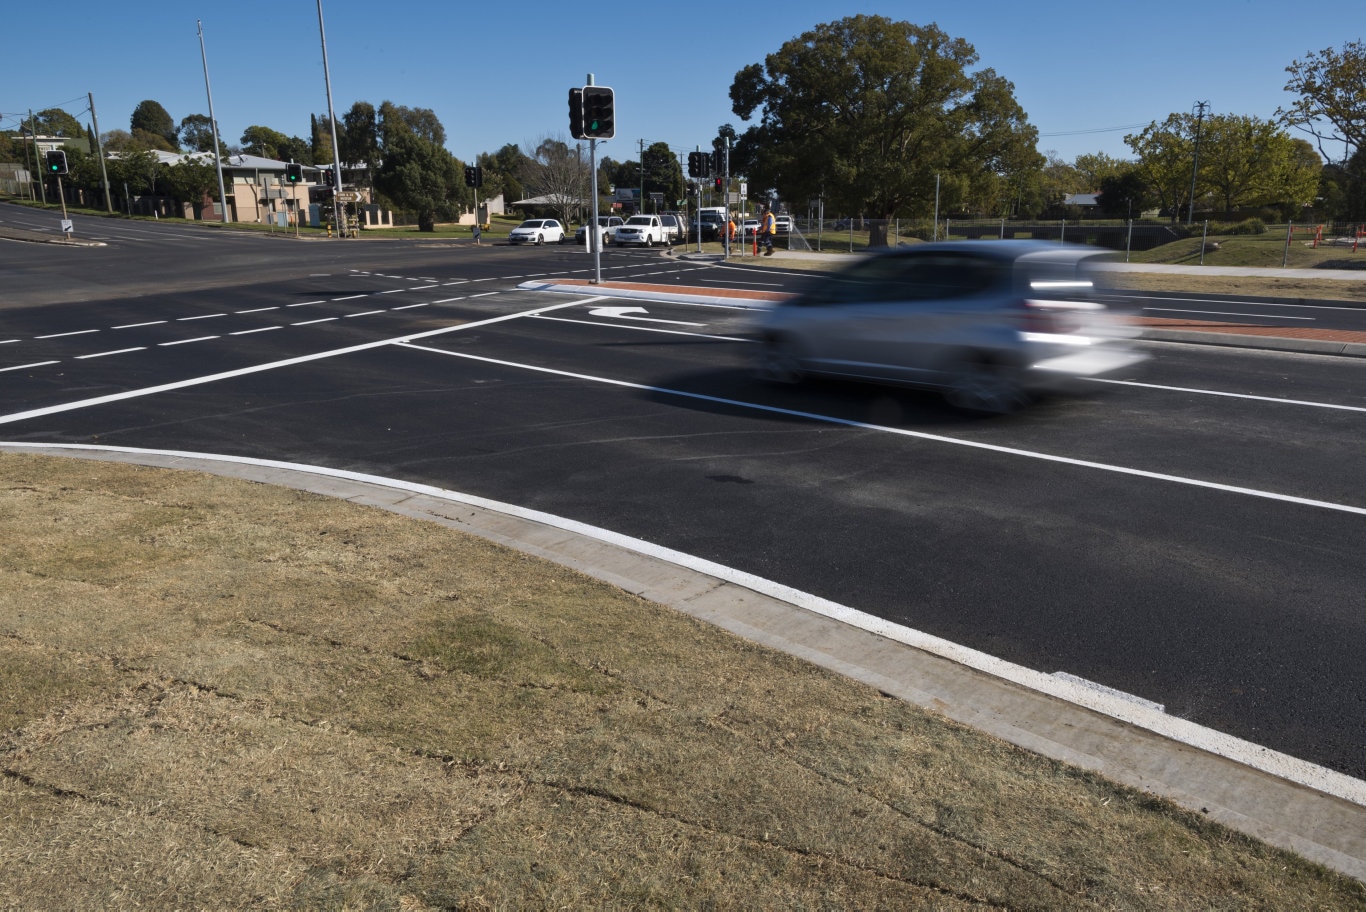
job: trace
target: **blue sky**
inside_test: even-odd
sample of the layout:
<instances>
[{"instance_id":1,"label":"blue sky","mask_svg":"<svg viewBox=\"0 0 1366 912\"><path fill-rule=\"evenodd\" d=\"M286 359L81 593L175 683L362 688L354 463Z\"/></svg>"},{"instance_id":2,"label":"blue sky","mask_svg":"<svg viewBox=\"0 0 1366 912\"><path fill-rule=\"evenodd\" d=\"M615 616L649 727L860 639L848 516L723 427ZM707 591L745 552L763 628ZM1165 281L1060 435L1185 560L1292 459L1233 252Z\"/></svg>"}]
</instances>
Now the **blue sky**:
<instances>
[{"instance_id":1,"label":"blue sky","mask_svg":"<svg viewBox=\"0 0 1366 912\"><path fill-rule=\"evenodd\" d=\"M861 13L930 24L975 46L981 62L1014 84L1017 98L1041 134L1039 149L1070 161L1087 152L1130 158L1123 136L1206 100L1212 113L1271 117L1288 103L1285 67L1295 59L1363 37L1366 15L1276 0L1158 0L1122 4L1099 0L848 2L837 0L566 2L468 3L457 0L322 0L333 100L339 118L357 99L433 109L446 129L449 150L464 161L512 142L529 149L548 136L568 140L565 93L592 72L596 83L617 90L617 138L599 145L599 155L619 160L638 158L640 145L663 141L680 153L707 146L721 124L748 125L732 113L728 91L736 72L818 24ZM89 126L86 95L92 92L101 131L128 128L132 111L145 98L160 102L175 119L209 111L196 21L202 22L215 112L225 142L237 144L245 127L256 124L306 138L310 113L327 113L317 0L231 1L64 0L61 4L9 3L4 17L5 51L0 57L0 129L14 129L25 112L60 106Z\"/></svg>"}]
</instances>

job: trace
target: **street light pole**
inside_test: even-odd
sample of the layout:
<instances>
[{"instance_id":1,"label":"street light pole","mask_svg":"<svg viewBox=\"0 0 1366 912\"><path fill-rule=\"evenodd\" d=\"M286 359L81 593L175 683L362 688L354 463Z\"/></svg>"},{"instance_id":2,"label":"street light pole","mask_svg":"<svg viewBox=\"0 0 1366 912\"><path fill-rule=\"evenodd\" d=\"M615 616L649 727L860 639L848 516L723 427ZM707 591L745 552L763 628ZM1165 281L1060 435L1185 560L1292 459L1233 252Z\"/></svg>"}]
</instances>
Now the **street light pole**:
<instances>
[{"instance_id":1,"label":"street light pole","mask_svg":"<svg viewBox=\"0 0 1366 912\"><path fill-rule=\"evenodd\" d=\"M211 126L211 131L214 147L218 187L220 195L221 221L226 224L230 221L228 214L222 167L221 148L212 99L202 27L202 21L197 20L199 42L200 42Z\"/></svg>"},{"instance_id":2,"label":"street light pole","mask_svg":"<svg viewBox=\"0 0 1366 912\"><path fill-rule=\"evenodd\" d=\"M333 152L334 188L333 198L334 222L337 226L339 238L347 235L341 220L341 211L337 195L342 189L341 164L330 80L322 6L322 0L317 0L318 13L329 120Z\"/></svg>"},{"instance_id":3,"label":"street light pole","mask_svg":"<svg viewBox=\"0 0 1366 912\"><path fill-rule=\"evenodd\" d=\"M1201 125L1205 111L1208 107L1208 102L1202 101L1195 104L1197 119L1190 195L1187 224L1192 224L1196 189L1196 180L1198 172L1198 159L1201 134Z\"/></svg>"}]
</instances>

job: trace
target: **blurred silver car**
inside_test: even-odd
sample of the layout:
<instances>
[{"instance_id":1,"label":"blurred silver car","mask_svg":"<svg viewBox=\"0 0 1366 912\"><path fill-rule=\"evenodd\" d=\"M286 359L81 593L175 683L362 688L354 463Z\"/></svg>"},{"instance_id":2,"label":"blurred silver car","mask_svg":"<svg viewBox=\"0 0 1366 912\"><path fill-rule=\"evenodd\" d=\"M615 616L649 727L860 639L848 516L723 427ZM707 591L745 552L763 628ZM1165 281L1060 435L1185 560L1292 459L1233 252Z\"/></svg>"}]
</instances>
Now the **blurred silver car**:
<instances>
[{"instance_id":1,"label":"blurred silver car","mask_svg":"<svg viewBox=\"0 0 1366 912\"><path fill-rule=\"evenodd\" d=\"M951 404L972 412L1005 413L1026 404L1035 393L1074 388L1080 379L1104 377L1131 367L1147 358L1129 345L1138 330L1095 298L1091 267L1107 258L1107 251L1092 247L1028 241L973 241L920 244L866 257L758 318L756 327L761 350L759 373L768 380L792 383L811 373L939 389Z\"/></svg>"}]
</instances>

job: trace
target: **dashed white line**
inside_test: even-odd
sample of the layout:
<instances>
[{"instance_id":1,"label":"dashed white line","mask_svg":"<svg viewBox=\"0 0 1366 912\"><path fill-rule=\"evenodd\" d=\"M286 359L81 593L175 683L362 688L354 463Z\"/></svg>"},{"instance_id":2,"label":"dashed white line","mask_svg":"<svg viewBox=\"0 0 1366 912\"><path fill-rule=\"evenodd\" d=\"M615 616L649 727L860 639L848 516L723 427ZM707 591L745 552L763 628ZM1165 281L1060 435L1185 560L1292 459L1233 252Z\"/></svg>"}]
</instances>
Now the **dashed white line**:
<instances>
[{"instance_id":1,"label":"dashed white line","mask_svg":"<svg viewBox=\"0 0 1366 912\"><path fill-rule=\"evenodd\" d=\"M217 339L221 337L216 335L215 335L158 343L158 347L167 347Z\"/></svg>"},{"instance_id":2,"label":"dashed white line","mask_svg":"<svg viewBox=\"0 0 1366 912\"><path fill-rule=\"evenodd\" d=\"M122 329L139 328L156 325L164 324L168 322L167 320L156 320L141 323L118 325L111 328L116 329Z\"/></svg>"},{"instance_id":3,"label":"dashed white line","mask_svg":"<svg viewBox=\"0 0 1366 912\"><path fill-rule=\"evenodd\" d=\"M344 318L353 318L384 313L388 311L382 309L378 309L370 311L344 315Z\"/></svg>"},{"instance_id":4,"label":"dashed white line","mask_svg":"<svg viewBox=\"0 0 1366 912\"><path fill-rule=\"evenodd\" d=\"M177 318L177 322L185 322L226 316L225 312L224 313L212 314Z\"/></svg>"},{"instance_id":5,"label":"dashed white line","mask_svg":"<svg viewBox=\"0 0 1366 912\"><path fill-rule=\"evenodd\" d=\"M394 311L417 308L429 306L427 302L413 304L400 306L391 309ZM463 300L461 298L446 299L448 301ZM434 303L444 303L446 302L441 301L440 301Z\"/></svg>"},{"instance_id":6,"label":"dashed white line","mask_svg":"<svg viewBox=\"0 0 1366 912\"><path fill-rule=\"evenodd\" d=\"M279 326L267 326L257 328L229 333L230 336L238 336L276 330L283 328Z\"/></svg>"},{"instance_id":7,"label":"dashed white line","mask_svg":"<svg viewBox=\"0 0 1366 912\"><path fill-rule=\"evenodd\" d=\"M109 351L76 356L76 360L81 360L90 359L125 353L146 350L145 346L133 347Z\"/></svg>"},{"instance_id":8,"label":"dashed white line","mask_svg":"<svg viewBox=\"0 0 1366 912\"><path fill-rule=\"evenodd\" d=\"M303 326L338 320L340 318L335 316L306 321L292 323L293 326Z\"/></svg>"},{"instance_id":9,"label":"dashed white line","mask_svg":"<svg viewBox=\"0 0 1366 912\"><path fill-rule=\"evenodd\" d=\"M0 372L6 372L40 367L60 363L58 360L49 360L49 361L30 363L31 364L20 365L4 368L0 368Z\"/></svg>"},{"instance_id":10,"label":"dashed white line","mask_svg":"<svg viewBox=\"0 0 1366 912\"><path fill-rule=\"evenodd\" d=\"M369 296L368 294L356 294L358 295L353 295L333 298L328 300L334 301L333 302L357 299Z\"/></svg>"},{"instance_id":11,"label":"dashed white line","mask_svg":"<svg viewBox=\"0 0 1366 912\"><path fill-rule=\"evenodd\" d=\"M37 336L33 338L42 340L59 338L97 333L101 330L95 329L84 330Z\"/></svg>"},{"instance_id":12,"label":"dashed white line","mask_svg":"<svg viewBox=\"0 0 1366 912\"><path fill-rule=\"evenodd\" d=\"M240 315L264 312L279 309L278 305L272 306L236 311L235 314Z\"/></svg>"}]
</instances>

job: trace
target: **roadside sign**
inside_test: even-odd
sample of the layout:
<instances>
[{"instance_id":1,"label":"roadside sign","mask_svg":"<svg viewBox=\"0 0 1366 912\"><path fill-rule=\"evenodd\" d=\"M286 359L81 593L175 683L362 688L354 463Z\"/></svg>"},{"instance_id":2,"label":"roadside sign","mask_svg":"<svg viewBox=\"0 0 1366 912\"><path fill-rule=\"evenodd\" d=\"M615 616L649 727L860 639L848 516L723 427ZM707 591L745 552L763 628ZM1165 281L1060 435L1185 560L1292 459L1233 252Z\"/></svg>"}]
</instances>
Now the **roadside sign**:
<instances>
[{"instance_id":1,"label":"roadside sign","mask_svg":"<svg viewBox=\"0 0 1366 912\"><path fill-rule=\"evenodd\" d=\"M349 191L344 190L335 192L335 198L338 202L349 203L359 202L360 197L358 191Z\"/></svg>"}]
</instances>

